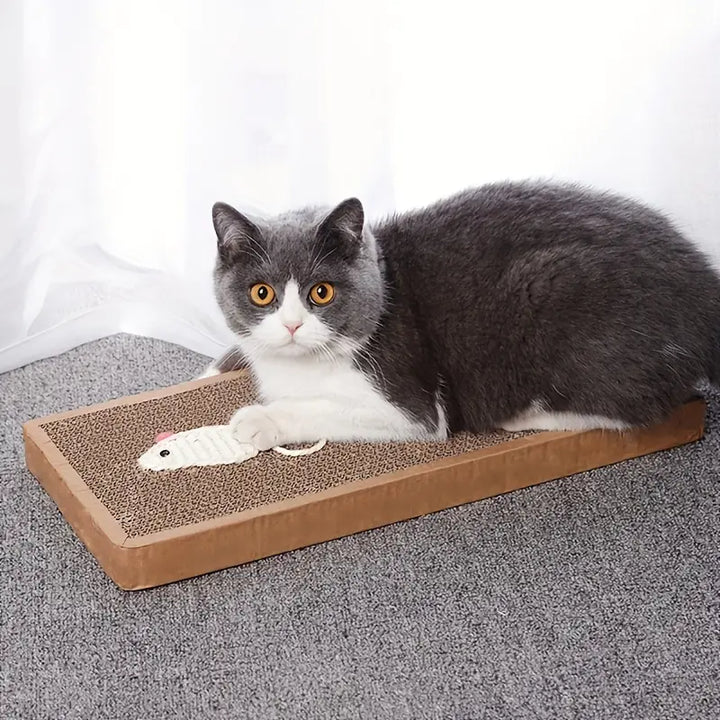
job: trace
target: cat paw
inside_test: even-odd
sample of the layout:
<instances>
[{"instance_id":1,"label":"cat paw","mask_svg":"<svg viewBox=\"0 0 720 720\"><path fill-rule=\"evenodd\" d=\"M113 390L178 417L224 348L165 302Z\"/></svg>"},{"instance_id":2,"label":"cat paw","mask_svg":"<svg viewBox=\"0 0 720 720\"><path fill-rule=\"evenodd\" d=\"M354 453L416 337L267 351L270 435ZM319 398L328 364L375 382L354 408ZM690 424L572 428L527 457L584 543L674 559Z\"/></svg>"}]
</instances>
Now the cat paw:
<instances>
[{"instance_id":1,"label":"cat paw","mask_svg":"<svg viewBox=\"0 0 720 720\"><path fill-rule=\"evenodd\" d=\"M233 436L238 442L251 444L261 451L270 449L280 444L280 429L266 408L260 405L251 405L240 409L234 414L229 423Z\"/></svg>"}]
</instances>

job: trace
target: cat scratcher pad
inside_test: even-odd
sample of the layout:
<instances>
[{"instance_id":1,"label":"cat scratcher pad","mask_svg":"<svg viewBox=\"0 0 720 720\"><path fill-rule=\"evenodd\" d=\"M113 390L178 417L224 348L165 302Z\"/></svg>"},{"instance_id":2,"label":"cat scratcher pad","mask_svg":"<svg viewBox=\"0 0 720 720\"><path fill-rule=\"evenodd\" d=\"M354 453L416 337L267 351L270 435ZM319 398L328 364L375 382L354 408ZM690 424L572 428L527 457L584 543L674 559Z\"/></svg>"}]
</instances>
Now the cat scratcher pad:
<instances>
[{"instance_id":1,"label":"cat scratcher pad","mask_svg":"<svg viewBox=\"0 0 720 720\"><path fill-rule=\"evenodd\" d=\"M330 444L313 455L292 458L268 451L240 464L188 468L161 472L142 470L136 460L161 432L227 422L236 407L252 402L252 387L244 372L233 372L32 421L24 425L27 464L109 576L124 590L152 587L329 540L697 440L702 436L705 406L702 400L689 401L660 426L629 432L545 432L529 434L458 435L445 443Z\"/></svg>"}]
</instances>

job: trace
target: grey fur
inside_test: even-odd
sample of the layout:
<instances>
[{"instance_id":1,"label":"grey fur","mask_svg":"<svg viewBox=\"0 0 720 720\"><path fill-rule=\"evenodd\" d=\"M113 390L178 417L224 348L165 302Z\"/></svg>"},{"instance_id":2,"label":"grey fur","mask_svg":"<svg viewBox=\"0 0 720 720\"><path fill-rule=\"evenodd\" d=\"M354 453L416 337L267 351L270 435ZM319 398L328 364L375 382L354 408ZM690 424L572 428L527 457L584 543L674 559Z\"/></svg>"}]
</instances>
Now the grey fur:
<instances>
[{"instance_id":1,"label":"grey fur","mask_svg":"<svg viewBox=\"0 0 720 720\"><path fill-rule=\"evenodd\" d=\"M246 219L226 205L215 205L214 219L221 249L216 272L217 297L231 328L242 335L263 314L246 299L249 285L262 280L281 286L292 275L305 287L322 280L335 282L339 290L336 300L325 308L313 308L336 332L365 346L355 361L389 399L429 427L437 423L436 397L441 396L452 430L483 431L497 426L539 401L546 409L604 416L638 426L657 421L692 394L699 380L720 381L720 280L706 258L659 213L628 199L575 186L528 182L495 184L468 190L421 210L400 215L363 229L362 206L352 199L337 207L322 226L327 211L312 209L290 214L249 230ZM233 249L229 255L223 248L230 238Z\"/></svg>"}]
</instances>

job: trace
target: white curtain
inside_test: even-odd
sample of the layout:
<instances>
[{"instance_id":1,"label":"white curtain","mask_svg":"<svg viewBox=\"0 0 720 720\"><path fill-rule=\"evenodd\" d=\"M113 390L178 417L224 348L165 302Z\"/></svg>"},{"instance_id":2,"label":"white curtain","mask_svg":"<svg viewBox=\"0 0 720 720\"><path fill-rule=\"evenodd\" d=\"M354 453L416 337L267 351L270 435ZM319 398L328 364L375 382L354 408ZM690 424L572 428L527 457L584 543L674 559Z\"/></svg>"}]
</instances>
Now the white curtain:
<instances>
[{"instance_id":1,"label":"white curtain","mask_svg":"<svg viewBox=\"0 0 720 720\"><path fill-rule=\"evenodd\" d=\"M162 338L210 355L218 354L231 339L212 298L211 274L215 246L209 207L218 199L255 212L272 212L312 202L334 203L352 194L362 199L371 217L424 204L469 185L507 178L542 177L577 180L627 193L665 209L700 246L720 261L720 12L717 0L609 0L595 4L567 0L468 2L285 0L0 0L0 372L107 334L124 331Z\"/></svg>"}]
</instances>

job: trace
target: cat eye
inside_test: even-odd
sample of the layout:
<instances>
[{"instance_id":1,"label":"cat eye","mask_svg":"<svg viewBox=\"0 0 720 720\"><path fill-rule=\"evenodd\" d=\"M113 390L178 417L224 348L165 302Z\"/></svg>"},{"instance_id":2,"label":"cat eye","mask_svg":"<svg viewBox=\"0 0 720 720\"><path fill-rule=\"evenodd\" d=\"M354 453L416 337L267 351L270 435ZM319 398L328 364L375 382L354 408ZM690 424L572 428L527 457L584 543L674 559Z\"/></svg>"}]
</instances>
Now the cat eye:
<instances>
[{"instance_id":1,"label":"cat eye","mask_svg":"<svg viewBox=\"0 0 720 720\"><path fill-rule=\"evenodd\" d=\"M264 283L257 283L251 287L249 293L251 302L257 306L262 307L270 305L275 298L275 291L271 286Z\"/></svg>"},{"instance_id":2,"label":"cat eye","mask_svg":"<svg viewBox=\"0 0 720 720\"><path fill-rule=\"evenodd\" d=\"M312 287L309 294L309 299L311 303L317 306L323 306L328 304L333 300L335 293L333 285L327 282L321 282Z\"/></svg>"}]
</instances>

